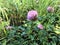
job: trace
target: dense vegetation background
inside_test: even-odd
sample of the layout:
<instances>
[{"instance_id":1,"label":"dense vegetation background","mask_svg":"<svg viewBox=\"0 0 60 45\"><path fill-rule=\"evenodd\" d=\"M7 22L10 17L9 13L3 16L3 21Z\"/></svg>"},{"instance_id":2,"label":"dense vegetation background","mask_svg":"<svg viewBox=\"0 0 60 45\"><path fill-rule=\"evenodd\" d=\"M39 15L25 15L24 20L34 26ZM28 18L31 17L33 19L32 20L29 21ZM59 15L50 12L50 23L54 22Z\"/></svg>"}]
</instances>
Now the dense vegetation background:
<instances>
[{"instance_id":1,"label":"dense vegetation background","mask_svg":"<svg viewBox=\"0 0 60 45\"><path fill-rule=\"evenodd\" d=\"M0 0L0 45L60 45L60 0ZM35 14L37 14L35 16L29 17L28 15L32 16L30 15ZM35 19L36 16L37 15L38 15L36 19L36 20L32 20L32 18ZM29 14L29 13L31 10L32 12ZM36 12L33 13L33 11L37 11ZM35 13L37 12L38 14ZM30 20L27 20L28 19Z\"/></svg>"}]
</instances>

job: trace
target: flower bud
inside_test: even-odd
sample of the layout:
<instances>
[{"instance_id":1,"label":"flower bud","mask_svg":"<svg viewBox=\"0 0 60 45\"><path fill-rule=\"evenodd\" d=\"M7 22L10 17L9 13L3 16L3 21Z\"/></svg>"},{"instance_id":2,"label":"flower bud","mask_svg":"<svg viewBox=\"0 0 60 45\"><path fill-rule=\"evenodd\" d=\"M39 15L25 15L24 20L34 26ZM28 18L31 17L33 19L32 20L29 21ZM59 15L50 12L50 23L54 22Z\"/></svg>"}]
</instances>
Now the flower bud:
<instances>
[{"instance_id":1,"label":"flower bud","mask_svg":"<svg viewBox=\"0 0 60 45\"><path fill-rule=\"evenodd\" d=\"M9 30L13 28L12 26L7 26L6 29Z\"/></svg>"},{"instance_id":2,"label":"flower bud","mask_svg":"<svg viewBox=\"0 0 60 45\"><path fill-rule=\"evenodd\" d=\"M50 6L47 8L48 13L49 12L54 12L54 8Z\"/></svg>"},{"instance_id":3,"label":"flower bud","mask_svg":"<svg viewBox=\"0 0 60 45\"><path fill-rule=\"evenodd\" d=\"M42 30L43 29L43 25L42 24L38 24L38 26L37 27Z\"/></svg>"}]
</instances>

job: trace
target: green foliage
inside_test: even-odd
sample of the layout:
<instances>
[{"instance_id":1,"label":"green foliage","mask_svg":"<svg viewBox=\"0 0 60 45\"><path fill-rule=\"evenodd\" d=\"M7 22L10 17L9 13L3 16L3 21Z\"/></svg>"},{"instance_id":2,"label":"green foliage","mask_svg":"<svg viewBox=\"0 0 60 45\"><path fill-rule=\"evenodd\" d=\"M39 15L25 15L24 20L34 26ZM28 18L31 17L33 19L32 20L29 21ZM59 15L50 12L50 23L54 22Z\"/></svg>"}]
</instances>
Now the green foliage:
<instances>
[{"instance_id":1,"label":"green foliage","mask_svg":"<svg viewBox=\"0 0 60 45\"><path fill-rule=\"evenodd\" d=\"M1 16L3 20L2 21L1 23L0 21L0 45L60 45L60 30L59 32L60 28L60 4L59 0L0 0L0 18ZM27 17L26 19L28 11L30 11L31 10L37 10L38 12L38 17L36 21L27 21ZM55 9L53 13L49 13L47 10L48 5L49 6L55 7L53 8ZM37 26L37 25L41 23L43 25L44 29L42 30L38 29ZM14 27L11 29L6 29L6 25L7 26L10 25Z\"/></svg>"}]
</instances>

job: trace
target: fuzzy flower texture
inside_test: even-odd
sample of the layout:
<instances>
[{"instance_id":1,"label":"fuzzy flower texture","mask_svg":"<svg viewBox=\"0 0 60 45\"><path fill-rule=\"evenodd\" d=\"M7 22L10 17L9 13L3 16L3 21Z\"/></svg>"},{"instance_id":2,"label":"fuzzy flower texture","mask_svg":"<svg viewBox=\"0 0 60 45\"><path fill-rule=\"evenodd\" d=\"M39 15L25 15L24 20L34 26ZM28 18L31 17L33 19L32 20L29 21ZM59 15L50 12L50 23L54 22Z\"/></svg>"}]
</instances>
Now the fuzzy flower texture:
<instances>
[{"instance_id":1,"label":"fuzzy flower texture","mask_svg":"<svg viewBox=\"0 0 60 45\"><path fill-rule=\"evenodd\" d=\"M42 24L38 24L38 26L37 27L42 30L43 29L44 29Z\"/></svg>"},{"instance_id":2,"label":"fuzzy flower texture","mask_svg":"<svg viewBox=\"0 0 60 45\"><path fill-rule=\"evenodd\" d=\"M47 9L48 12L54 12L54 7L48 6Z\"/></svg>"},{"instance_id":3,"label":"fuzzy flower texture","mask_svg":"<svg viewBox=\"0 0 60 45\"><path fill-rule=\"evenodd\" d=\"M6 29L9 30L13 28L12 26L7 26Z\"/></svg>"},{"instance_id":4,"label":"fuzzy flower texture","mask_svg":"<svg viewBox=\"0 0 60 45\"><path fill-rule=\"evenodd\" d=\"M27 20L36 20L38 15L37 11L33 10L32 10L28 12L27 16Z\"/></svg>"}]
</instances>

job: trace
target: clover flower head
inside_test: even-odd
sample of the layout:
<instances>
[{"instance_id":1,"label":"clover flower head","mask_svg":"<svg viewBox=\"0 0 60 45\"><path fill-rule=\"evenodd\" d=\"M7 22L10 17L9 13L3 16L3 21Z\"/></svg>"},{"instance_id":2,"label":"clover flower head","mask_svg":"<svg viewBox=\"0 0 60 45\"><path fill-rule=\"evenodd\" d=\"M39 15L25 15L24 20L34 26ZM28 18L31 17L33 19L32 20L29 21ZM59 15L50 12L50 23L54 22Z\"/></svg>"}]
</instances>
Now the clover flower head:
<instances>
[{"instance_id":1,"label":"clover flower head","mask_svg":"<svg viewBox=\"0 0 60 45\"><path fill-rule=\"evenodd\" d=\"M36 19L38 14L37 12L38 11L32 10L28 12L27 16L27 20L35 20Z\"/></svg>"},{"instance_id":2,"label":"clover flower head","mask_svg":"<svg viewBox=\"0 0 60 45\"><path fill-rule=\"evenodd\" d=\"M48 12L54 12L54 7L48 6L47 9Z\"/></svg>"},{"instance_id":3,"label":"clover flower head","mask_svg":"<svg viewBox=\"0 0 60 45\"><path fill-rule=\"evenodd\" d=\"M7 26L6 29L9 30L13 28L12 26Z\"/></svg>"},{"instance_id":4,"label":"clover flower head","mask_svg":"<svg viewBox=\"0 0 60 45\"><path fill-rule=\"evenodd\" d=\"M38 24L38 26L36 26L40 29L43 29L43 25L42 24Z\"/></svg>"}]
</instances>

